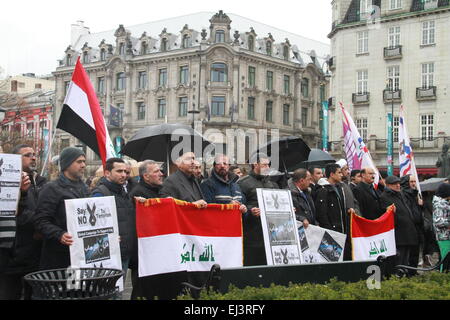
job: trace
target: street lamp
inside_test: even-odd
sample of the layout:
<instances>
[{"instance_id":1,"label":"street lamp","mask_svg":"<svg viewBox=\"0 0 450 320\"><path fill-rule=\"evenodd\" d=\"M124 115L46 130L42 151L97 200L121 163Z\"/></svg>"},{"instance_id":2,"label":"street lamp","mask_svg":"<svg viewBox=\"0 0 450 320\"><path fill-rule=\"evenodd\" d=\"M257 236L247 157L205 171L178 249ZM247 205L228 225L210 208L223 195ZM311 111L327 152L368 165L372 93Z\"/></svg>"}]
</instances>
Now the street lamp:
<instances>
[{"instance_id":1,"label":"street lamp","mask_svg":"<svg viewBox=\"0 0 450 320\"><path fill-rule=\"evenodd\" d=\"M199 114L200 112L199 110L193 109L191 110L190 110L186 113L192 114L192 128L195 129L195 114Z\"/></svg>"},{"instance_id":2,"label":"street lamp","mask_svg":"<svg viewBox=\"0 0 450 320\"><path fill-rule=\"evenodd\" d=\"M393 79L391 78L386 80L386 90L391 92L391 113L388 113L388 125L387 160L388 167L387 168L387 172L390 176L394 174L394 167L393 144L394 140L393 136L394 132L394 127L393 123L394 119L394 92L395 94Z\"/></svg>"}]
</instances>

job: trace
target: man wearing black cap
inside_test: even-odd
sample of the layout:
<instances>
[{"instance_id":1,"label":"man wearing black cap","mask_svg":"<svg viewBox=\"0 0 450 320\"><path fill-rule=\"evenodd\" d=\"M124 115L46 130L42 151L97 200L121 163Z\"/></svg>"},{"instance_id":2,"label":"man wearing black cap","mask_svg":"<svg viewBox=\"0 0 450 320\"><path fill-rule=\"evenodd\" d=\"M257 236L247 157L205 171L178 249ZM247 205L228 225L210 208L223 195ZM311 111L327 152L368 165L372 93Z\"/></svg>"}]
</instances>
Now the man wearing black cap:
<instances>
[{"instance_id":1,"label":"man wearing black cap","mask_svg":"<svg viewBox=\"0 0 450 320\"><path fill-rule=\"evenodd\" d=\"M80 149L72 147L67 147L61 153L59 159L61 173L57 179L45 185L39 196L35 216L35 229L42 234L44 238L40 264L40 270L63 268L70 266L70 256L69 247L73 242L72 237L67 231L66 219L65 200L70 199L85 198L89 197L89 193L88 188L81 179L84 175L86 164L86 160L84 152Z\"/></svg>"},{"instance_id":2,"label":"man wearing black cap","mask_svg":"<svg viewBox=\"0 0 450 320\"><path fill-rule=\"evenodd\" d=\"M394 203L396 208L394 216L396 248L397 248L396 265L410 265L410 255L413 248L418 245L419 240L413 218L413 214L407 204L405 197L401 192L400 179L395 176L388 176L385 181L386 183L386 187L380 198L380 202L381 208L385 210Z\"/></svg>"}]
</instances>

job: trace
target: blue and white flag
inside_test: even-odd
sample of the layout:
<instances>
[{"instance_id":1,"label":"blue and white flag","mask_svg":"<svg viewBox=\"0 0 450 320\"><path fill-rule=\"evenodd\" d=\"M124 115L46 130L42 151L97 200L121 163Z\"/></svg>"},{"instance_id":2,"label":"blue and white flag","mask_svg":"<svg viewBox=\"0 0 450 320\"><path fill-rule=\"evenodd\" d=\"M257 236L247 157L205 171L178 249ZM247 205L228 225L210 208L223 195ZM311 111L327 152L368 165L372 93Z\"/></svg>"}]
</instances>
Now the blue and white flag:
<instances>
[{"instance_id":1,"label":"blue and white flag","mask_svg":"<svg viewBox=\"0 0 450 320\"><path fill-rule=\"evenodd\" d=\"M109 120L109 124L112 126L120 127L121 126L122 114L122 110L119 108L115 107L112 105L110 105L110 111Z\"/></svg>"}]
</instances>

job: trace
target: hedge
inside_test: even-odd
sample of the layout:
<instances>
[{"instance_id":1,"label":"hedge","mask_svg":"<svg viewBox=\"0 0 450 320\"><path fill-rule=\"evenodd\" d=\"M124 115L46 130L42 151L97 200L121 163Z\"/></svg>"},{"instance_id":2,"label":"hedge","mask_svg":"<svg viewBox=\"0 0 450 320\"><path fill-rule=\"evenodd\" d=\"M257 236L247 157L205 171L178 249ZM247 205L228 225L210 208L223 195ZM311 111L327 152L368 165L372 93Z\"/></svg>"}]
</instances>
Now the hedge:
<instances>
[{"instance_id":1,"label":"hedge","mask_svg":"<svg viewBox=\"0 0 450 320\"><path fill-rule=\"evenodd\" d=\"M366 281L362 281L354 283L347 283L333 279L329 282L325 284L291 284L287 286L272 285L268 288L261 287L257 288L253 287L247 287L243 289L239 289L232 285L227 293L222 294L211 291L208 295L205 290L201 293L200 300L450 300L450 273L428 272L428 273L408 278L398 278L394 276L387 280L382 280L380 289L368 289ZM189 296L185 295L177 298L181 300L188 300L193 299Z\"/></svg>"}]
</instances>

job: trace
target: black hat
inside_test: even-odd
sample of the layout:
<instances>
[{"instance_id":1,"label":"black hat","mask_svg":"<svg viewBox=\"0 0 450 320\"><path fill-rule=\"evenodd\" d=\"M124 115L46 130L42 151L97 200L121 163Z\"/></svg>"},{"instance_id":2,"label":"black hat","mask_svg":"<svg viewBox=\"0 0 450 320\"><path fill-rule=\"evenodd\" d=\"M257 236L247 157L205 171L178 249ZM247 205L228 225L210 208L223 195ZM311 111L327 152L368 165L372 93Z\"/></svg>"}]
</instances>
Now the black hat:
<instances>
[{"instance_id":1,"label":"black hat","mask_svg":"<svg viewBox=\"0 0 450 320\"><path fill-rule=\"evenodd\" d=\"M436 192L436 196L440 197L441 198L445 198L450 197L450 184L448 183L442 183L438 188Z\"/></svg>"},{"instance_id":2,"label":"black hat","mask_svg":"<svg viewBox=\"0 0 450 320\"><path fill-rule=\"evenodd\" d=\"M61 171L65 171L71 164L81 156L85 156L85 153L81 149L74 147L66 147L61 153L59 157L59 159L60 167Z\"/></svg>"},{"instance_id":3,"label":"black hat","mask_svg":"<svg viewBox=\"0 0 450 320\"><path fill-rule=\"evenodd\" d=\"M385 179L385 183L389 185L391 185L396 184L401 182L401 180L396 176L389 176Z\"/></svg>"}]
</instances>

